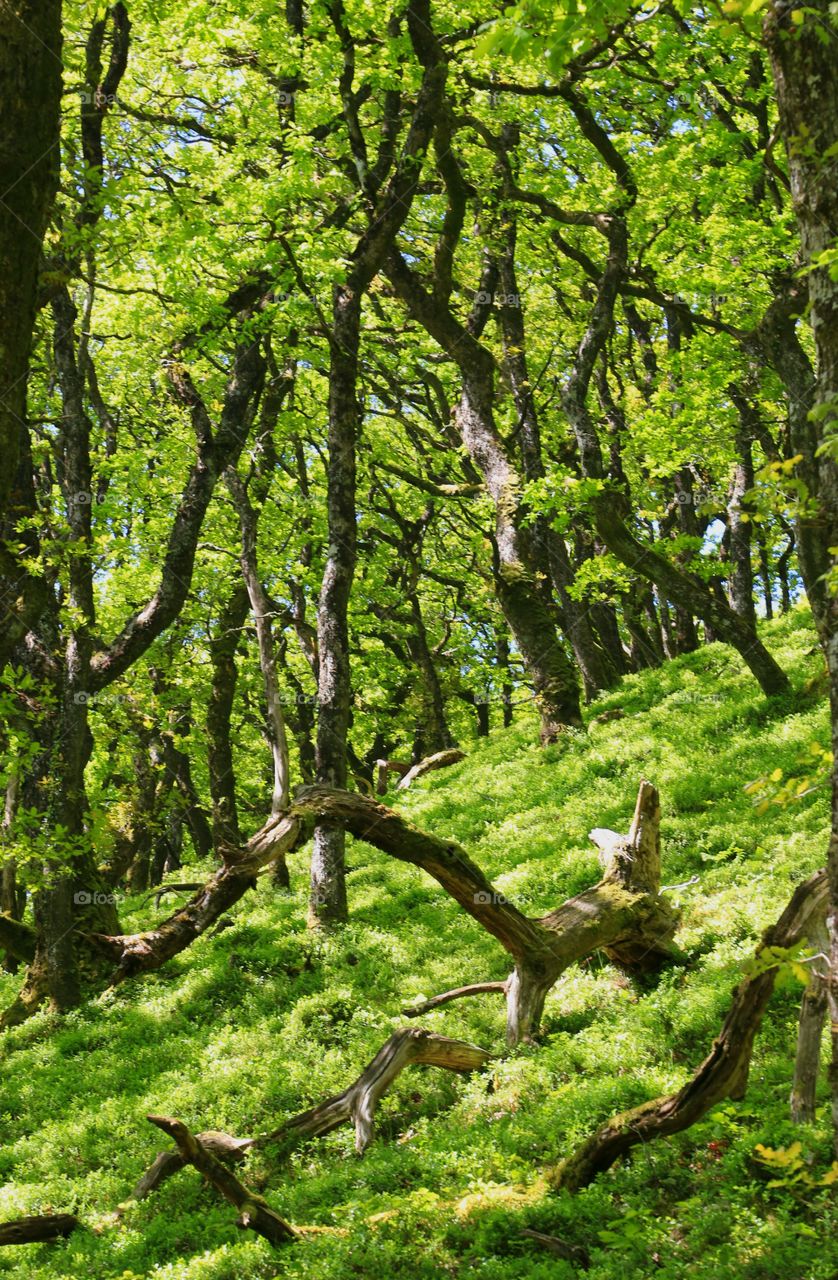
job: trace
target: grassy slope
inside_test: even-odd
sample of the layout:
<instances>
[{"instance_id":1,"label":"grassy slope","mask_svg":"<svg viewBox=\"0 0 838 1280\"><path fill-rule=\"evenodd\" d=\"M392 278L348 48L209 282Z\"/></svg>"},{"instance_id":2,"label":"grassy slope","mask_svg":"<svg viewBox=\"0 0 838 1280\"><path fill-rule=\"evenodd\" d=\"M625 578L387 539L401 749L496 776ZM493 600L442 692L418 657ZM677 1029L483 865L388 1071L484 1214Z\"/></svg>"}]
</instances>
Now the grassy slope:
<instances>
[{"instance_id":1,"label":"grassy slope","mask_svg":"<svg viewBox=\"0 0 838 1280\"><path fill-rule=\"evenodd\" d=\"M798 694L782 708L768 705L733 653L717 645L635 678L591 708L591 715L620 706L627 714L542 753L530 717L474 746L466 762L419 784L403 806L422 826L460 839L508 895L538 914L597 879L599 865L585 835L593 825L626 829L640 776L651 778L663 793L664 882L701 881L679 893L685 917L679 940L695 962L642 993L599 958L567 975L548 998L542 1046L518 1050L481 1076L458 1080L426 1068L405 1072L381 1111L378 1140L359 1161L348 1128L305 1146L273 1171L263 1155L250 1163L250 1180L267 1175L266 1195L284 1217L327 1229L280 1254L234 1227L233 1214L188 1170L115 1223L107 1218L160 1146L144 1115L151 1111L177 1115L195 1127L257 1132L347 1084L396 1025L406 1000L467 981L506 976L505 956L428 878L360 844L350 850L353 922L335 941L316 941L304 928L305 858L296 855L292 896L276 897L267 884L236 910L234 927L201 942L161 972L58 1021L42 1014L0 1044L0 1219L38 1211L76 1209L91 1227L62 1244L2 1251L0 1275L29 1280L152 1276L161 1280L455 1276L562 1280L576 1273L520 1236L525 1224L589 1247L594 1257L589 1277L835 1280L836 1211L822 1192L807 1196L767 1187L752 1159L755 1142L777 1147L800 1136L822 1173L830 1161L826 1110L799 1136L787 1121L787 1104L799 987L777 993L759 1041L747 1101L725 1107L688 1134L649 1147L576 1198L547 1196L540 1176L544 1161L557 1158L609 1114L679 1084L708 1048L744 959L797 882L822 862L827 836L826 791L820 788L795 806L758 816L742 784L777 767L793 773L813 740L826 744L826 704L801 690L821 666L803 610L768 628L771 646L793 675ZM432 1013L424 1024L502 1050L501 999L485 996ZM134 926L155 916L148 906L125 914ZM1 976L0 998L11 997L16 980Z\"/></svg>"}]
</instances>

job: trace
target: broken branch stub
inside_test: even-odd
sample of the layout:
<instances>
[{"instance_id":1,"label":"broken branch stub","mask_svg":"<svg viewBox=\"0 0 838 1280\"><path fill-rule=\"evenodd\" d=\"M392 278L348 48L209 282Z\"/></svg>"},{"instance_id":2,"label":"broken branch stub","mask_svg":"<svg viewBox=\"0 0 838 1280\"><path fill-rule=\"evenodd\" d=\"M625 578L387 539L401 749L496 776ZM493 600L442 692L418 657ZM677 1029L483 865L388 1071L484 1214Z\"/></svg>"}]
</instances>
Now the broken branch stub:
<instances>
[{"instance_id":1,"label":"broken branch stub","mask_svg":"<svg viewBox=\"0 0 838 1280\"><path fill-rule=\"evenodd\" d=\"M423 759L409 769L399 780L396 786L396 791L403 791L409 788L413 782L427 773L433 771L450 766L464 759L466 754L458 748L451 748L436 753Z\"/></svg>"}]
</instances>

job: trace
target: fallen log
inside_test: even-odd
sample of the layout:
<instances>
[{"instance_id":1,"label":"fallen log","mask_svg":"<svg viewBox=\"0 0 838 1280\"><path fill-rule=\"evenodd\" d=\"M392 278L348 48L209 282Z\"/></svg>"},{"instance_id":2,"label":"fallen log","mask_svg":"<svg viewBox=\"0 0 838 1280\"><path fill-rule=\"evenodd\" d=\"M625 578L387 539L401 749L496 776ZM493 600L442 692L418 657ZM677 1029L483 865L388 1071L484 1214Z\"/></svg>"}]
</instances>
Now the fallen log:
<instances>
[{"instance_id":1,"label":"fallen log","mask_svg":"<svg viewBox=\"0 0 838 1280\"><path fill-rule=\"evenodd\" d=\"M521 1232L522 1236L529 1238L554 1255L572 1263L584 1271L590 1267L590 1254L581 1246L570 1245L557 1237L528 1228L524 1228Z\"/></svg>"},{"instance_id":2,"label":"fallen log","mask_svg":"<svg viewBox=\"0 0 838 1280\"><path fill-rule=\"evenodd\" d=\"M69 1214L53 1214L26 1217L5 1223L0 1223L0 1246L47 1242L65 1237L81 1225L78 1218Z\"/></svg>"},{"instance_id":3,"label":"fallen log","mask_svg":"<svg viewBox=\"0 0 838 1280\"><path fill-rule=\"evenodd\" d=\"M179 1149L160 1152L152 1164L139 1180L132 1193L132 1200L141 1200L146 1198L166 1180L184 1167L187 1161ZM244 1138L240 1139L219 1131L206 1131L195 1135L205 1150L219 1159L228 1162L237 1162L242 1160L247 1152L254 1144L254 1139Z\"/></svg>"},{"instance_id":4,"label":"fallen log","mask_svg":"<svg viewBox=\"0 0 838 1280\"><path fill-rule=\"evenodd\" d=\"M273 817L249 842L244 850L224 849L224 864L193 898L155 928L135 935L91 936L96 945L114 958L113 985L139 973L156 969L208 930L255 882L255 877L309 836L317 822L330 822L400 860L424 869L507 950L515 966L504 985L507 1008L507 1041L512 1044L531 1039L537 1031L546 995L562 973L572 964L601 949L623 966L653 971L674 957L672 940L679 916L660 891L660 808L657 790L645 780L640 786L631 832L624 836L598 829L591 834L603 850L605 871L601 882L541 918L529 919L497 890L457 843L426 833L371 797L321 786L303 787L286 813ZM476 985L483 990L500 990L494 983ZM475 984L457 993L476 994ZM438 1004L458 997L449 991Z\"/></svg>"},{"instance_id":5,"label":"fallen log","mask_svg":"<svg viewBox=\"0 0 838 1280\"><path fill-rule=\"evenodd\" d=\"M678 1091L647 1102L612 1118L565 1160L547 1172L552 1186L574 1191L586 1186L636 1145L689 1128L724 1098L741 1099L745 1094L754 1040L775 985L777 967L765 967L760 963L767 948L790 948L811 934L815 921L825 914L827 897L827 872L819 871L798 887L777 922L765 932L755 954L755 973L742 979L735 991L732 1005L712 1049L690 1080Z\"/></svg>"},{"instance_id":6,"label":"fallen log","mask_svg":"<svg viewBox=\"0 0 838 1280\"><path fill-rule=\"evenodd\" d=\"M473 1071L487 1064L493 1056L490 1052L468 1042L447 1038L424 1029L403 1028L392 1035L353 1084L349 1088L286 1122L276 1130L256 1140L252 1145L261 1146L287 1137L322 1136L350 1120L355 1126L355 1150L361 1154L373 1139L375 1111L380 1100L404 1068L412 1064L430 1065L457 1072Z\"/></svg>"}]
</instances>

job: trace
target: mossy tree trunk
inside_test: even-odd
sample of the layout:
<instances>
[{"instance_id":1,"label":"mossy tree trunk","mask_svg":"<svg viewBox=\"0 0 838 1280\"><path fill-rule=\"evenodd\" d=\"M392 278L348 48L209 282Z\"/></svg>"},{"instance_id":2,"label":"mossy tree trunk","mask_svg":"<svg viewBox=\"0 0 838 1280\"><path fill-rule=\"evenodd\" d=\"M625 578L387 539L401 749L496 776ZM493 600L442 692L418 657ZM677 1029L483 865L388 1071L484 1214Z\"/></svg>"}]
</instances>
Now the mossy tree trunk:
<instances>
[{"instance_id":1,"label":"mossy tree trunk","mask_svg":"<svg viewBox=\"0 0 838 1280\"><path fill-rule=\"evenodd\" d=\"M818 506L816 518L798 521L797 538L801 562L808 570L807 587L829 673L833 748L832 825L827 864L830 892L827 916L830 944L827 995L832 1041L831 1083L836 1155L838 1151L838 599L835 576L838 541L838 467L835 460L834 432L838 423L838 280L828 262L838 234L838 76L835 69L838 32L829 0L803 5L794 0L773 0L765 20L765 40L771 59L782 134L786 145L793 203L803 252L810 316L816 352L816 380L813 411L800 424L794 446L800 457L798 472Z\"/></svg>"}]
</instances>

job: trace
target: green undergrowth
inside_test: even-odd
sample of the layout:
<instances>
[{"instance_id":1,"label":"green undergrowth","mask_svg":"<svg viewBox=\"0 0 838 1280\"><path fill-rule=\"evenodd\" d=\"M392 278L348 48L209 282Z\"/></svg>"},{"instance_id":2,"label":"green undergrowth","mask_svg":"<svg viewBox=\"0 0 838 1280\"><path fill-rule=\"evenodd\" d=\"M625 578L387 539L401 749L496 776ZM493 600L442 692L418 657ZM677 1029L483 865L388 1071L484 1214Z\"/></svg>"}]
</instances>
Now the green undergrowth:
<instances>
[{"instance_id":1,"label":"green undergrowth","mask_svg":"<svg viewBox=\"0 0 838 1280\"><path fill-rule=\"evenodd\" d=\"M330 940L315 937L305 928L306 850L292 857L293 891L282 895L265 882L233 910L230 927L198 942L159 973L126 985L62 1019L43 1013L0 1040L0 1220L41 1212L74 1211L86 1224L65 1243L0 1250L0 1274L15 1279L210 1280L481 1277L490 1280L561 1280L581 1273L521 1234L526 1226L588 1249L591 1280L660 1277L664 1280L836 1280L838 1216L831 1191L800 1184L774 1186L755 1155L757 1143L777 1149L799 1140L815 1179L830 1167L830 1140L825 1093L814 1125L795 1130L787 1115L800 985L778 990L757 1043L747 1098L718 1108L690 1132L643 1147L577 1197L548 1193L543 1171L610 1115L681 1084L706 1053L761 930L777 916L795 884L823 862L827 839L827 790L817 779L797 803L759 808L744 786L781 769L784 778L812 772L811 744L828 745L828 717L814 636L802 609L766 627L767 642L792 676L794 695L767 702L734 653L718 644L628 680L589 708L590 730L541 751L531 716L468 746L468 759L417 784L398 804L421 827L461 842L504 894L539 915L598 879L598 859L586 833L595 826L626 830L641 777L655 782L662 795L664 881L684 912L678 940L689 962L640 987L598 956L568 973L549 995L540 1045L505 1051L501 997L489 995L453 1004L426 1017L422 1025L493 1048L499 1056L487 1070L464 1079L429 1068L407 1069L381 1107L375 1143L358 1159L349 1127L300 1146L289 1156L264 1151L250 1158L242 1173L288 1221L317 1230L281 1252L235 1227L235 1214L189 1169L116 1219L111 1216L162 1144L146 1113L176 1115L194 1128L249 1134L267 1129L347 1085L404 1018L401 1006L455 985L507 975L503 951L425 875L357 842L349 844L351 924ZM121 905L127 929L158 918L152 902ZM8 1003L18 980L2 974L0 996Z\"/></svg>"}]
</instances>

